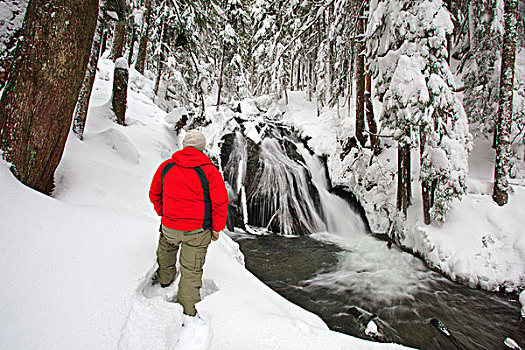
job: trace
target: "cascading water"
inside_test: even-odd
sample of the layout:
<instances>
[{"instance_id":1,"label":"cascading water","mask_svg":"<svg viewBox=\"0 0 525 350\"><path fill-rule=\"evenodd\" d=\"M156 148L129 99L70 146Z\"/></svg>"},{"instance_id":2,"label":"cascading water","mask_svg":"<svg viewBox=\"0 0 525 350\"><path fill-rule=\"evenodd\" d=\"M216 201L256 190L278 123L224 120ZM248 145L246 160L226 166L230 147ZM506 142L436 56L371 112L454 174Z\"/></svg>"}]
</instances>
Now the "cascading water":
<instances>
[{"instance_id":1,"label":"cascading water","mask_svg":"<svg viewBox=\"0 0 525 350\"><path fill-rule=\"evenodd\" d=\"M301 235L324 231L336 232L342 235L365 231L365 227L359 215L353 212L344 200L328 192L328 183L325 177L324 166L318 158L313 157L301 143L289 136L282 136L275 130L271 136L264 138L259 145L255 145L249 150L248 141L240 132L236 133L232 145L232 149L225 167L225 173L232 188L231 201L245 228L248 232L253 232L252 227L257 227L285 235ZM258 159L250 164L250 157Z\"/></svg>"},{"instance_id":2,"label":"cascading water","mask_svg":"<svg viewBox=\"0 0 525 350\"><path fill-rule=\"evenodd\" d=\"M326 231L337 234L343 237L353 237L364 234L366 230L364 223L360 216L351 209L346 201L334 194L329 192L329 184L325 174L325 170L324 165L318 157L312 156L306 148L300 144L296 144L299 151L306 163L311 175L313 183L319 192L320 200L325 218L326 226Z\"/></svg>"},{"instance_id":3,"label":"cascading water","mask_svg":"<svg viewBox=\"0 0 525 350\"><path fill-rule=\"evenodd\" d=\"M229 159L225 167L225 173L228 174L227 180L232 187L232 191L230 191L230 200L233 202L240 202L241 206L241 210L242 222L245 227L248 223L248 220L246 204L246 192L244 183L245 181L247 168L247 147L246 140L240 132L236 132L235 138L233 142L232 150L229 156Z\"/></svg>"},{"instance_id":4,"label":"cascading water","mask_svg":"<svg viewBox=\"0 0 525 350\"><path fill-rule=\"evenodd\" d=\"M261 142L260 162L263 170L257 174L255 189L251 198L251 203L260 203L260 211L253 213L269 227L271 220L279 219L281 232L285 235L293 234L293 222L299 223L308 232L314 232L325 229L324 223L309 192L305 168L296 161L289 158L279 143L275 138L266 138Z\"/></svg>"}]
</instances>

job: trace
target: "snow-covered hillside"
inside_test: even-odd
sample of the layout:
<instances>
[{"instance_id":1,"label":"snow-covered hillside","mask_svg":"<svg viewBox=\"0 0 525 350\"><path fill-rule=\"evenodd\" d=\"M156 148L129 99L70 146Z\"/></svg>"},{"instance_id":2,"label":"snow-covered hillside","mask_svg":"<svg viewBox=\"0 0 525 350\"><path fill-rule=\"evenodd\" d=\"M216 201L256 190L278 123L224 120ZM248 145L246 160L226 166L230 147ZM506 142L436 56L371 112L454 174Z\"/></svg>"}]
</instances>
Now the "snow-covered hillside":
<instances>
[{"instance_id":1,"label":"snow-covered hillside","mask_svg":"<svg viewBox=\"0 0 525 350\"><path fill-rule=\"evenodd\" d=\"M129 91L126 127L119 126L112 120L108 102L110 95L113 62L101 59L83 141L79 141L73 134L69 137L65 153L56 175L56 188L52 197L47 197L20 184L11 174L7 163L0 161L0 211L3 215L0 230L0 260L3 282L0 286L0 347L8 349L205 349L398 349L399 345L372 343L331 331L320 318L283 299L246 270L237 244L225 234L210 246L204 274L203 300L197 306L202 320L190 326L181 327L182 307L172 302L177 292L176 284L164 291L149 284L155 268L155 255L159 222L148 199L149 183L158 164L177 149L180 141L173 132L173 119L154 105L149 97L132 89L152 84L132 70L132 83ZM217 123L205 130L211 140L217 140L223 125ZM212 114L211 119L225 119L224 115Z\"/></svg>"}]
</instances>

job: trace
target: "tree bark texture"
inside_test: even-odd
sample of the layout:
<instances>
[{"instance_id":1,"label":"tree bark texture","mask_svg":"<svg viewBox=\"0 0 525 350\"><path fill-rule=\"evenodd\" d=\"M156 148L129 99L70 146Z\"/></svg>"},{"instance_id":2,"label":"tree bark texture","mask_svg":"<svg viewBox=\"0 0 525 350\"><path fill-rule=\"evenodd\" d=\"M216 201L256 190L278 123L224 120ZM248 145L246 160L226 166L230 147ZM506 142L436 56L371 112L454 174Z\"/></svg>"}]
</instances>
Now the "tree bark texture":
<instances>
[{"instance_id":1,"label":"tree bark texture","mask_svg":"<svg viewBox=\"0 0 525 350\"><path fill-rule=\"evenodd\" d=\"M144 74L145 61L146 57L147 47L151 21L151 14L152 10L151 5L151 0L146 0L145 7L145 25L143 29L142 34L140 39L135 68L139 73Z\"/></svg>"},{"instance_id":2,"label":"tree bark texture","mask_svg":"<svg viewBox=\"0 0 525 350\"><path fill-rule=\"evenodd\" d=\"M112 97L112 108L116 116L117 122L120 125L125 125L125 117L127 102L127 95L129 72L126 65L124 69L117 66L114 70L113 90ZM126 62L124 58L124 62Z\"/></svg>"},{"instance_id":3,"label":"tree bark texture","mask_svg":"<svg viewBox=\"0 0 525 350\"><path fill-rule=\"evenodd\" d=\"M404 214L405 218L407 213L407 209L410 203L411 199L411 178L410 173L411 173L410 150L410 145L398 144L398 168L397 205L397 209Z\"/></svg>"},{"instance_id":4,"label":"tree bark texture","mask_svg":"<svg viewBox=\"0 0 525 350\"><path fill-rule=\"evenodd\" d=\"M96 74L102 38L106 23L104 17L105 9L100 5L97 24L91 50L89 61L86 72L78 98L73 120L73 130L80 140L82 140L86 121L88 108Z\"/></svg>"},{"instance_id":5,"label":"tree bark texture","mask_svg":"<svg viewBox=\"0 0 525 350\"><path fill-rule=\"evenodd\" d=\"M119 19L117 23L115 24L115 28L111 50L110 58L114 61L123 56L123 52L126 38L126 23L127 19L126 8L125 0L119 0L121 3L120 7L123 11L120 13L118 13Z\"/></svg>"},{"instance_id":6,"label":"tree bark texture","mask_svg":"<svg viewBox=\"0 0 525 350\"><path fill-rule=\"evenodd\" d=\"M423 211L424 221L427 226L431 223L431 218L430 211L432 207L433 203L432 197L433 197L432 191L431 184L429 180L421 180L422 198ZM422 163L426 142L426 135L424 131L420 128L420 163Z\"/></svg>"},{"instance_id":7,"label":"tree bark texture","mask_svg":"<svg viewBox=\"0 0 525 350\"><path fill-rule=\"evenodd\" d=\"M356 44L357 57L356 58L356 105L355 128L355 135L362 147L366 144L366 137L364 133L365 129L365 70L364 57L362 53L364 49L364 45L362 37L364 34L364 19L360 18L358 21L358 32L360 37Z\"/></svg>"},{"instance_id":8,"label":"tree bark texture","mask_svg":"<svg viewBox=\"0 0 525 350\"><path fill-rule=\"evenodd\" d=\"M4 158L12 164L12 171L23 183L43 193L50 193L53 188L53 179L55 170L62 156L66 140L71 126L72 116L88 62L98 15L98 0L51 0L44 2L30 0L22 28L23 41L17 46L16 53L17 60L5 88L0 104L0 147L4 152Z\"/></svg>"},{"instance_id":9,"label":"tree bark texture","mask_svg":"<svg viewBox=\"0 0 525 350\"><path fill-rule=\"evenodd\" d=\"M157 73L154 86L154 91L155 95L158 95L159 88L162 77L163 68L162 70L163 61L166 59L165 45L166 39L165 20L165 16L163 15L161 19L161 27L160 44L160 48L157 59Z\"/></svg>"},{"instance_id":10,"label":"tree bark texture","mask_svg":"<svg viewBox=\"0 0 525 350\"><path fill-rule=\"evenodd\" d=\"M221 99L221 95L223 83L223 78L225 62L226 48L226 44L223 44L221 59L221 63L220 68L218 86L218 92L217 96L216 111L218 112L220 107Z\"/></svg>"},{"instance_id":11,"label":"tree bark texture","mask_svg":"<svg viewBox=\"0 0 525 350\"><path fill-rule=\"evenodd\" d=\"M370 135L370 147L374 153L378 151L378 142L379 140L377 134L377 126L376 122L374 118L373 108L371 96L371 77L367 71L365 82L366 82L365 91L366 118Z\"/></svg>"},{"instance_id":12,"label":"tree bark texture","mask_svg":"<svg viewBox=\"0 0 525 350\"><path fill-rule=\"evenodd\" d=\"M508 194L509 186L508 182L510 166L511 141L510 138L511 134L512 112L515 65L515 60L517 37L517 0L504 0L505 16L505 30L502 56L500 82L500 97L497 126L497 134L496 155L494 179L493 199L498 205L503 206L508 202Z\"/></svg>"},{"instance_id":13,"label":"tree bark texture","mask_svg":"<svg viewBox=\"0 0 525 350\"><path fill-rule=\"evenodd\" d=\"M103 34L102 38L101 47L99 55L103 55L107 48L107 44L108 30L106 29Z\"/></svg>"},{"instance_id":14,"label":"tree bark texture","mask_svg":"<svg viewBox=\"0 0 525 350\"><path fill-rule=\"evenodd\" d=\"M128 56L128 66L131 66L133 57L134 49L136 38L136 27L134 21L134 20L131 21L132 31L130 40L130 44Z\"/></svg>"}]
</instances>

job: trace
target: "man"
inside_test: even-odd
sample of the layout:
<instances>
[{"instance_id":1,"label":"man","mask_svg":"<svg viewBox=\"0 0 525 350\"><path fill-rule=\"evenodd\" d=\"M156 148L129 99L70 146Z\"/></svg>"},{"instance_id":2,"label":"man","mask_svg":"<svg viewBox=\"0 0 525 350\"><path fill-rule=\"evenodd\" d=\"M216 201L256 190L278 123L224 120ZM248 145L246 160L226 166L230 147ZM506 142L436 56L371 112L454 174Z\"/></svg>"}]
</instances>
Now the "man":
<instances>
[{"instance_id":1,"label":"man","mask_svg":"<svg viewBox=\"0 0 525 350\"><path fill-rule=\"evenodd\" d=\"M206 146L205 136L200 131L192 130L187 132L183 141L183 149L174 153L171 159L164 161L156 171L150 189L149 196L158 215L162 217L160 235L157 253L158 269L155 276L162 288L170 285L176 276L176 254L181 245L180 257L181 275L179 285L177 301L183 306L185 315L196 316L195 304L200 301L200 289L202 285L203 267L208 246L211 240L216 241L219 237L219 231L223 230L226 224L228 207L228 197L224 181L221 174L206 155L202 153Z\"/></svg>"}]
</instances>

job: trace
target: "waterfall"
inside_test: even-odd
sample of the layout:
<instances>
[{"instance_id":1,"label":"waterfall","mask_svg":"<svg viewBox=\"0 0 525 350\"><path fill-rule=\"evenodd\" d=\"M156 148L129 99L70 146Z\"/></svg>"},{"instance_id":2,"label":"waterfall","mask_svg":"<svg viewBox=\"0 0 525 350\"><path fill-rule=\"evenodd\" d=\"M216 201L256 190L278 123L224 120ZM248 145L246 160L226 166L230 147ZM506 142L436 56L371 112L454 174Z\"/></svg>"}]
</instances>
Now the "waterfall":
<instances>
[{"instance_id":1,"label":"waterfall","mask_svg":"<svg viewBox=\"0 0 525 350\"><path fill-rule=\"evenodd\" d=\"M328 232L335 233L343 237L354 237L366 232L366 228L362 219L348 204L345 200L334 194L329 192L329 184L325 174L325 166L317 156L312 156L306 148L302 145L298 144L298 149L305 161L312 177L312 181L318 191L320 196L320 200L325 217Z\"/></svg>"},{"instance_id":2,"label":"waterfall","mask_svg":"<svg viewBox=\"0 0 525 350\"><path fill-rule=\"evenodd\" d=\"M230 217L234 216L234 226L241 227L252 233L252 226L285 235L300 235L327 231L344 236L352 235L356 232L365 232L364 224L358 214L354 212L344 200L329 192L324 166L318 158L311 155L303 145L291 136L283 136L284 132L276 128L258 144L244 137L241 132L237 132L232 140L230 135L231 150L224 171L232 190L230 197Z\"/></svg>"},{"instance_id":3,"label":"waterfall","mask_svg":"<svg viewBox=\"0 0 525 350\"><path fill-rule=\"evenodd\" d=\"M264 138L261 144L260 161L263 170L257 174L255 193L251 198L252 202L263 202L258 214L263 222L268 222L267 226L271 224L272 217L279 219L281 232L285 235L293 234L294 221L303 227L308 232L315 232L324 229L324 223L309 192L306 170L304 166L289 157L275 138Z\"/></svg>"}]
</instances>

